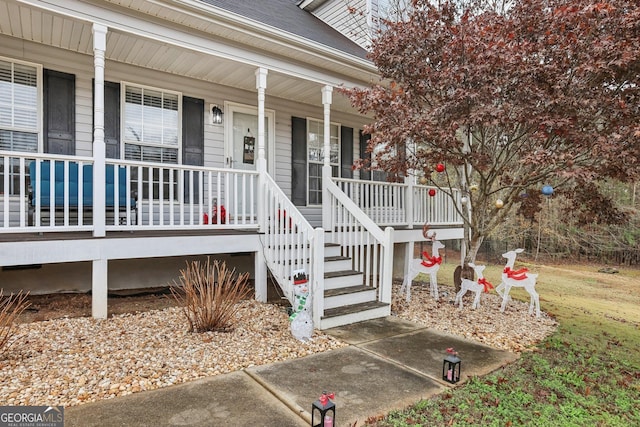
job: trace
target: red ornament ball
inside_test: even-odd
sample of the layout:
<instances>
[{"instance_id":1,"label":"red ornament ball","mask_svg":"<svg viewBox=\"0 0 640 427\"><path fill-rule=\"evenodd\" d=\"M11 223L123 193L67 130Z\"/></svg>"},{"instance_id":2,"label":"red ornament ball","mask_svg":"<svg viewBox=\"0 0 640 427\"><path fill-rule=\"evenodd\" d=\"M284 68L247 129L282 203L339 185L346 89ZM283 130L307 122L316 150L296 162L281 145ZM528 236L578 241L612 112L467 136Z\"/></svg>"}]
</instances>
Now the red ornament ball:
<instances>
[{"instance_id":1,"label":"red ornament ball","mask_svg":"<svg viewBox=\"0 0 640 427\"><path fill-rule=\"evenodd\" d=\"M442 173L440 172L444 172L445 168L445 165L441 163L438 163L436 166L436 171Z\"/></svg>"},{"instance_id":2,"label":"red ornament ball","mask_svg":"<svg viewBox=\"0 0 640 427\"><path fill-rule=\"evenodd\" d=\"M436 192L436 190L434 189L430 189L428 193L431 197L435 196Z\"/></svg>"}]
</instances>

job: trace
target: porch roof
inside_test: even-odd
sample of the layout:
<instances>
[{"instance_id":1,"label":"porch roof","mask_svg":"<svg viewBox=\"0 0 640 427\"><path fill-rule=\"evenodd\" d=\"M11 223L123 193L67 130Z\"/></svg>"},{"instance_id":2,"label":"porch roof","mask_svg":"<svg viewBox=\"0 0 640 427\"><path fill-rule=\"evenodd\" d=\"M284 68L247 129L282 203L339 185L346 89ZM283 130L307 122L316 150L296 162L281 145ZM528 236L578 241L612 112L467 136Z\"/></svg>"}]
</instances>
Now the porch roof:
<instances>
[{"instance_id":1,"label":"porch roof","mask_svg":"<svg viewBox=\"0 0 640 427\"><path fill-rule=\"evenodd\" d=\"M108 26L106 59L193 78L253 92L256 88L255 70L259 67L269 69L266 95L312 105L321 105L321 89L324 85L353 87L366 85L378 79L377 71L370 61L318 41L274 27L274 23L262 23L223 8L231 8L231 1L215 1L220 6L214 6L199 0L110 0L99 2L83 2L68 0L0 0L0 34L93 56L92 23L99 23ZM357 114L346 97L338 95L333 98L332 110ZM285 4L316 21L315 17L300 9L290 0L277 0L280 5ZM331 44L337 44L337 37L332 36Z\"/></svg>"}]
</instances>

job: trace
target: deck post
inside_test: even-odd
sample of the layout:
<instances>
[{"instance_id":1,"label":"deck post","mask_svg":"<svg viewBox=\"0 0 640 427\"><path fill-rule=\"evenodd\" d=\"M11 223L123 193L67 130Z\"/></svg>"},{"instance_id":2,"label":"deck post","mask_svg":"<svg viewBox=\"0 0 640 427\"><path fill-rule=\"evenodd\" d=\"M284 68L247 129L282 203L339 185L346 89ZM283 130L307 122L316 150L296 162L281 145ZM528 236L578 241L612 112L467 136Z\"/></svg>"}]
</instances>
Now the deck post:
<instances>
[{"instance_id":1,"label":"deck post","mask_svg":"<svg viewBox=\"0 0 640 427\"><path fill-rule=\"evenodd\" d=\"M330 199L327 187L328 180L330 180L332 175L330 161L331 149L330 130L331 132L330 119L330 109L332 102L332 96L333 86L325 85L322 89L322 100L324 112L324 139L323 143L324 147L323 172L322 173L323 191L322 195L323 199L322 208L322 224L323 228L328 230L331 229L331 208L328 202Z\"/></svg>"},{"instance_id":2,"label":"deck post","mask_svg":"<svg viewBox=\"0 0 640 427\"><path fill-rule=\"evenodd\" d=\"M324 314L324 264L325 242L324 228L316 228L313 232L311 257L312 257L311 291L312 301L312 311L314 327L319 328L321 323L321 319Z\"/></svg>"},{"instance_id":3,"label":"deck post","mask_svg":"<svg viewBox=\"0 0 640 427\"><path fill-rule=\"evenodd\" d=\"M264 251L261 247L257 252L254 253L254 275L255 297L256 301L262 302L266 303L268 299L267 284L267 265L265 259Z\"/></svg>"},{"instance_id":4,"label":"deck post","mask_svg":"<svg viewBox=\"0 0 640 427\"><path fill-rule=\"evenodd\" d=\"M406 201L405 208L406 212L405 215L405 219L410 229L414 227L414 190L414 179L413 175L407 175L404 179L406 195L405 199Z\"/></svg>"},{"instance_id":5,"label":"deck post","mask_svg":"<svg viewBox=\"0 0 640 427\"><path fill-rule=\"evenodd\" d=\"M104 134L104 75L107 26L94 23L92 28L93 36L95 85L94 90L94 103L93 156L94 160L93 169L93 237L104 237L106 233L105 228L106 224L105 201L106 187L105 145Z\"/></svg>"},{"instance_id":6,"label":"deck post","mask_svg":"<svg viewBox=\"0 0 640 427\"><path fill-rule=\"evenodd\" d=\"M108 283L108 263L107 259L98 259L92 261L92 317L96 319L107 319Z\"/></svg>"},{"instance_id":7,"label":"deck post","mask_svg":"<svg viewBox=\"0 0 640 427\"><path fill-rule=\"evenodd\" d=\"M394 229L391 227L386 227L384 231L384 256L382 260L383 264L382 268L383 275L381 283L380 295L379 298L381 302L391 304L392 300L393 265L394 235Z\"/></svg>"}]
</instances>

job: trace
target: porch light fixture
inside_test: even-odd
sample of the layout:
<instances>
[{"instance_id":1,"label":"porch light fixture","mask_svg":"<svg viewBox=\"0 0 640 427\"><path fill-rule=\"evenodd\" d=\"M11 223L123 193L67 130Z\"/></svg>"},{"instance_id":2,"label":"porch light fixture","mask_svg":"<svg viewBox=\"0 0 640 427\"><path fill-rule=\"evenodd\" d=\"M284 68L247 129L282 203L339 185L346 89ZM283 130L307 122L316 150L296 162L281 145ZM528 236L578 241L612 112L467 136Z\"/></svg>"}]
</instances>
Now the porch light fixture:
<instances>
[{"instance_id":1,"label":"porch light fixture","mask_svg":"<svg viewBox=\"0 0 640 427\"><path fill-rule=\"evenodd\" d=\"M215 124L222 124L223 120L223 112L218 106L214 104L211 109L211 115L212 123Z\"/></svg>"},{"instance_id":2,"label":"porch light fixture","mask_svg":"<svg viewBox=\"0 0 640 427\"><path fill-rule=\"evenodd\" d=\"M335 397L334 393L328 393L324 391L318 400L312 404L312 418L311 427L335 427L335 404L330 400ZM316 414L319 414L319 422L316 422Z\"/></svg>"}]
</instances>

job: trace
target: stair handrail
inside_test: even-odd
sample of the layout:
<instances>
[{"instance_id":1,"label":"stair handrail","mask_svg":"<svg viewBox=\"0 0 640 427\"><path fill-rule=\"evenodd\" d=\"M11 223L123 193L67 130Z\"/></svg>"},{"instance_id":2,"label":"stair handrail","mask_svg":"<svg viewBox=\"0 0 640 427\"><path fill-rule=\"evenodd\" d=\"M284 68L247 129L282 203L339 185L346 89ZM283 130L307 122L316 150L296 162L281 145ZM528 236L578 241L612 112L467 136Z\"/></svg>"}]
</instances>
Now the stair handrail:
<instances>
[{"instance_id":1,"label":"stair handrail","mask_svg":"<svg viewBox=\"0 0 640 427\"><path fill-rule=\"evenodd\" d=\"M324 216L328 213L330 217L328 221L330 238L332 243L336 243L342 246L345 255L351 257L354 265L354 270L363 272L365 276L365 285L379 288L378 300L387 303L391 303L393 256L393 227L387 227L383 230L344 193L332 179L326 179L325 188L332 199L324 202L326 208ZM354 222L347 225L339 223L338 215L344 215L344 211L348 212ZM369 236L373 237L373 241L369 240ZM379 253L377 245L381 247Z\"/></svg>"},{"instance_id":2,"label":"stair handrail","mask_svg":"<svg viewBox=\"0 0 640 427\"><path fill-rule=\"evenodd\" d=\"M314 290L323 288L324 267L322 262L316 262L317 259L323 260L323 253L316 254L317 250L314 245L314 238L316 231L270 175L264 173L263 210L264 225L262 231L264 237L262 243L265 259L268 267L277 283L290 303L293 303L294 296L293 289L293 270L304 269L309 276L309 282Z\"/></svg>"}]
</instances>

